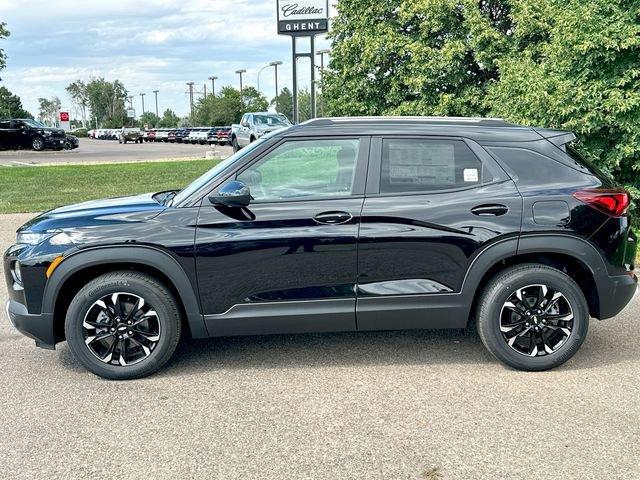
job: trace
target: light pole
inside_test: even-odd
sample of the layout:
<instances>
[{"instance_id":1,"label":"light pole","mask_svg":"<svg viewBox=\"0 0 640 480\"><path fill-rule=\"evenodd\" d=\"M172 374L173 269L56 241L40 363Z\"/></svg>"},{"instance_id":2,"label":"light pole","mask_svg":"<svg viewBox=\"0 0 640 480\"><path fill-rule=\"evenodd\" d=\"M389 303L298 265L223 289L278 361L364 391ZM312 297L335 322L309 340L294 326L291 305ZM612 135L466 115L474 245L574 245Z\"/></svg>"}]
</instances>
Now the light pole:
<instances>
[{"instance_id":1,"label":"light pole","mask_svg":"<svg viewBox=\"0 0 640 480\"><path fill-rule=\"evenodd\" d=\"M279 93L278 88L278 66L283 64L283 62L281 61L271 61L269 65L274 67L275 85L275 107L276 113L278 110L278 97Z\"/></svg>"},{"instance_id":2,"label":"light pole","mask_svg":"<svg viewBox=\"0 0 640 480\"><path fill-rule=\"evenodd\" d=\"M193 98L193 90L194 82L187 82L186 84L189 88L190 109L190 121L192 127L193 125L193 115L194 111Z\"/></svg>"},{"instance_id":3,"label":"light pole","mask_svg":"<svg viewBox=\"0 0 640 480\"><path fill-rule=\"evenodd\" d=\"M145 112L144 99L145 93L140 93L139 95L141 96L142 102L142 114L143 116Z\"/></svg>"},{"instance_id":4,"label":"light pole","mask_svg":"<svg viewBox=\"0 0 640 480\"><path fill-rule=\"evenodd\" d=\"M155 98L155 103L156 117L160 118L159 117L158 102L158 96L159 90L153 90L153 91Z\"/></svg>"},{"instance_id":5,"label":"light pole","mask_svg":"<svg viewBox=\"0 0 640 480\"><path fill-rule=\"evenodd\" d=\"M215 80L219 79L218 78L217 76L211 76L207 78L210 80L211 80L211 93L214 97L215 95Z\"/></svg>"},{"instance_id":6,"label":"light pole","mask_svg":"<svg viewBox=\"0 0 640 480\"><path fill-rule=\"evenodd\" d=\"M317 52L317 54L320 55L320 74L321 82L323 79L324 70L325 66L324 59L324 55L330 53L330 49L322 49ZM321 97L320 108L322 114L324 114L324 108L323 97Z\"/></svg>"},{"instance_id":7,"label":"light pole","mask_svg":"<svg viewBox=\"0 0 640 480\"><path fill-rule=\"evenodd\" d=\"M330 53L330 50L328 49L322 49L317 51L317 55L320 55L320 68L321 74L324 69L324 55Z\"/></svg>"},{"instance_id":8,"label":"light pole","mask_svg":"<svg viewBox=\"0 0 640 480\"><path fill-rule=\"evenodd\" d=\"M240 94L241 103L243 106L243 89L242 76L246 71L246 69L240 69L235 71L236 74L239 74Z\"/></svg>"}]
</instances>

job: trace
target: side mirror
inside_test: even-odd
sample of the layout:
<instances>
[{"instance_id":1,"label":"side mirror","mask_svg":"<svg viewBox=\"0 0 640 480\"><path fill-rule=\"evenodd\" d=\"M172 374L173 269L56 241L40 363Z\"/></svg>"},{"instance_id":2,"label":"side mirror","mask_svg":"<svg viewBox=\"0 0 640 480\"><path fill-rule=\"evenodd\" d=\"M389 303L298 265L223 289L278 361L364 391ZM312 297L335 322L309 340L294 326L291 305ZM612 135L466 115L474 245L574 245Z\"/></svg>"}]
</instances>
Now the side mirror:
<instances>
[{"instance_id":1,"label":"side mirror","mask_svg":"<svg viewBox=\"0 0 640 480\"><path fill-rule=\"evenodd\" d=\"M235 180L226 184L216 192L212 193L208 198L213 205L222 205L222 206L239 208L246 207L250 204L251 198L250 189L242 181Z\"/></svg>"}]
</instances>

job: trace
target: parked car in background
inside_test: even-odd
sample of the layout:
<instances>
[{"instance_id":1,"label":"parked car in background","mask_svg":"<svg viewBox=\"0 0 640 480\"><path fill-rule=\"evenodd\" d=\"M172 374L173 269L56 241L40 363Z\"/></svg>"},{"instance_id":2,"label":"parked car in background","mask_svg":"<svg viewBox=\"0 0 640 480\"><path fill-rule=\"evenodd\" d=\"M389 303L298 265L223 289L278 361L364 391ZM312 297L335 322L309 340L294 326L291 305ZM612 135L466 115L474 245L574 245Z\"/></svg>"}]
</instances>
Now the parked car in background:
<instances>
[{"instance_id":1,"label":"parked car in background","mask_svg":"<svg viewBox=\"0 0 640 480\"><path fill-rule=\"evenodd\" d=\"M148 131L147 137L147 141L152 142L154 142L156 137L156 129L152 129Z\"/></svg>"},{"instance_id":2,"label":"parked car in background","mask_svg":"<svg viewBox=\"0 0 640 480\"><path fill-rule=\"evenodd\" d=\"M190 129L186 128L180 128L176 130L175 139L176 143L183 143L185 137L189 136Z\"/></svg>"},{"instance_id":3,"label":"parked car in background","mask_svg":"<svg viewBox=\"0 0 640 480\"><path fill-rule=\"evenodd\" d=\"M79 147L79 139L75 135L67 134L66 137L64 145L64 149L66 150L70 150L75 149Z\"/></svg>"},{"instance_id":4,"label":"parked car in background","mask_svg":"<svg viewBox=\"0 0 640 480\"><path fill-rule=\"evenodd\" d=\"M222 146L226 145L230 143L231 127L229 126L227 127L219 127L218 131L217 132L217 143Z\"/></svg>"},{"instance_id":5,"label":"parked car in background","mask_svg":"<svg viewBox=\"0 0 640 480\"><path fill-rule=\"evenodd\" d=\"M635 295L638 280L634 268L637 243L628 212L630 194L583 159L570 145L576 136L568 131L518 126L497 119L376 117L314 120L276 132L226 160L182 190L90 202L55 209L34 218L18 229L16 243L4 255L8 316L15 327L48 349L65 339L74 358L93 373L113 380L147 376L167 363L184 333L196 337L288 333L445 328L463 329L475 322L482 342L497 359L514 368L532 371L551 369L569 360L579 349L588 332L590 318L607 319L617 315Z\"/></svg>"},{"instance_id":6,"label":"parked car in background","mask_svg":"<svg viewBox=\"0 0 640 480\"><path fill-rule=\"evenodd\" d=\"M39 152L46 149L55 149L59 150L64 148L66 136L64 130L61 129L48 127L36 120L30 119L4 119L0 121L0 149L8 149L31 148Z\"/></svg>"},{"instance_id":7,"label":"parked car in background","mask_svg":"<svg viewBox=\"0 0 640 480\"><path fill-rule=\"evenodd\" d=\"M168 134L170 129L165 128L161 128L156 130L155 141L166 142L168 141Z\"/></svg>"},{"instance_id":8,"label":"parked car in background","mask_svg":"<svg viewBox=\"0 0 640 480\"><path fill-rule=\"evenodd\" d=\"M207 140L206 140L209 145L217 144L217 133L221 127L213 127L208 130L207 135Z\"/></svg>"},{"instance_id":9,"label":"parked car in background","mask_svg":"<svg viewBox=\"0 0 640 480\"><path fill-rule=\"evenodd\" d=\"M119 132L119 136L118 140L120 144L125 144L129 142L138 143L143 143L143 138L141 129L137 127L123 127Z\"/></svg>"},{"instance_id":10,"label":"parked car in background","mask_svg":"<svg viewBox=\"0 0 640 480\"><path fill-rule=\"evenodd\" d=\"M231 142L235 151L250 144L264 135L279 129L291 126L290 122L284 115L276 113L260 112L252 112L250 113L245 113L241 119L240 123L232 125Z\"/></svg>"},{"instance_id":11,"label":"parked car in background","mask_svg":"<svg viewBox=\"0 0 640 480\"><path fill-rule=\"evenodd\" d=\"M176 141L176 135L177 129L170 129L167 135L167 141L171 143L175 143Z\"/></svg>"}]
</instances>

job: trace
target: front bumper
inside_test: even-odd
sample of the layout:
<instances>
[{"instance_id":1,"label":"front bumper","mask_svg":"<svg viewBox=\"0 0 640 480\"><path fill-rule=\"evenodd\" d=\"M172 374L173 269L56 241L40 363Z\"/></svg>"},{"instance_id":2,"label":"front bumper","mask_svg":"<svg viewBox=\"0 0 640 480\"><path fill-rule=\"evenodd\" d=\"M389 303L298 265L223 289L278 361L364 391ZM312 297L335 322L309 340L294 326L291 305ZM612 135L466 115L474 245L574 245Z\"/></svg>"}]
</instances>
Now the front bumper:
<instances>
[{"instance_id":1,"label":"front bumper","mask_svg":"<svg viewBox=\"0 0 640 480\"><path fill-rule=\"evenodd\" d=\"M26 336L35 340L36 346L48 349L55 349L55 341L53 325L53 316L50 314L29 314L26 306L14 300L8 300L6 306L7 314L12 325L19 331Z\"/></svg>"},{"instance_id":2,"label":"front bumper","mask_svg":"<svg viewBox=\"0 0 640 480\"><path fill-rule=\"evenodd\" d=\"M64 147L64 144L66 140L66 138L62 137L53 137L49 136L49 137L45 136L44 139L45 147L48 148L60 148Z\"/></svg>"}]
</instances>

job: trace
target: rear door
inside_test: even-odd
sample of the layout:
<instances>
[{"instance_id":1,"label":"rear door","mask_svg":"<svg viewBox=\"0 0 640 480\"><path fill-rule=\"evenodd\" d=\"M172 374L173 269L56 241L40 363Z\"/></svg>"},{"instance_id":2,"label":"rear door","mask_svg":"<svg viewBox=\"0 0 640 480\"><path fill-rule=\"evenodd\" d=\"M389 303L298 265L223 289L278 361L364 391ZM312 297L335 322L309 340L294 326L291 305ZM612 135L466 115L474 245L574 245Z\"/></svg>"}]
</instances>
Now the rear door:
<instances>
[{"instance_id":1,"label":"rear door","mask_svg":"<svg viewBox=\"0 0 640 480\"><path fill-rule=\"evenodd\" d=\"M522 200L513 182L488 154L475 142L462 138L425 136L407 137L374 137L371 147L372 153L361 221L358 252L357 321L359 330L415 328L465 327L469 300L463 300L461 293L466 273L474 259L485 247L506 238L517 238L520 231L522 212Z\"/></svg>"}]
</instances>

